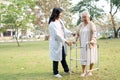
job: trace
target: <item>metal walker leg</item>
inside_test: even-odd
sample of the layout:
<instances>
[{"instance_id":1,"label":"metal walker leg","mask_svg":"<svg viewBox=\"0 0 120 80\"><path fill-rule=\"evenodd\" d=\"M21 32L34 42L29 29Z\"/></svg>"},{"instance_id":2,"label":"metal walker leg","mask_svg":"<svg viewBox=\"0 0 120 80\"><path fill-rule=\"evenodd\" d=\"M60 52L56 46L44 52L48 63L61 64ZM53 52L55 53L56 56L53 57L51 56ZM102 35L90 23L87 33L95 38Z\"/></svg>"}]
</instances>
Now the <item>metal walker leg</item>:
<instances>
[{"instance_id":1,"label":"metal walker leg","mask_svg":"<svg viewBox=\"0 0 120 80\"><path fill-rule=\"evenodd\" d=\"M73 71L72 70L72 61L75 60L76 62L76 67L75 65L76 69L76 71L77 73L78 63L77 61L79 60L80 62L80 59L78 59L78 52L77 54L78 50L77 48L81 49L80 48L82 47L78 47L77 43L74 48L74 46L70 46L70 73L71 75ZM99 70L99 46L100 45L96 44L97 50L97 55L98 61L97 59L98 63L97 61L97 67L92 69L92 71L97 70ZM76 52L76 55L75 56L77 57L73 58L72 57L71 53L72 55L72 49L75 48ZM86 44L86 52L88 52L89 49L90 51L89 46L89 44L90 43ZM86 64L87 62L86 67L86 73L89 71L91 70L88 70L88 64L87 66L88 62L88 58L87 61ZM90 52L90 59L91 57L91 50ZM88 57L88 55L86 56ZM87 53L87 54L88 54L89 53ZM89 63L90 63L90 62L89 61ZM87 78L86 77L86 79L87 79Z\"/></svg>"},{"instance_id":2,"label":"metal walker leg","mask_svg":"<svg viewBox=\"0 0 120 80\"><path fill-rule=\"evenodd\" d=\"M88 44L86 44L86 52L87 52L86 73L88 73L89 71L99 70L99 45L98 44L95 44L96 50L97 50L97 63L96 64L97 64L96 67L91 70L88 70L88 64L90 65L91 62L91 50L89 46L89 43ZM88 60L88 55L90 57L90 60ZM89 63L88 61L90 61ZM87 80L87 77L86 80ZM88 50L90 50L88 51ZM98 74L100 74L98 73ZM90 56L89 55L90 55Z\"/></svg>"},{"instance_id":3,"label":"metal walker leg","mask_svg":"<svg viewBox=\"0 0 120 80\"><path fill-rule=\"evenodd\" d=\"M77 54L78 50L79 47L77 45L77 44L73 46L70 46L70 73L74 72L72 70L72 62L73 60L76 61L75 64L76 71L77 73L78 63L77 61L81 60L79 59L78 58L78 52ZM76 51L75 58L72 58L72 51L75 47L75 53Z\"/></svg>"}]
</instances>

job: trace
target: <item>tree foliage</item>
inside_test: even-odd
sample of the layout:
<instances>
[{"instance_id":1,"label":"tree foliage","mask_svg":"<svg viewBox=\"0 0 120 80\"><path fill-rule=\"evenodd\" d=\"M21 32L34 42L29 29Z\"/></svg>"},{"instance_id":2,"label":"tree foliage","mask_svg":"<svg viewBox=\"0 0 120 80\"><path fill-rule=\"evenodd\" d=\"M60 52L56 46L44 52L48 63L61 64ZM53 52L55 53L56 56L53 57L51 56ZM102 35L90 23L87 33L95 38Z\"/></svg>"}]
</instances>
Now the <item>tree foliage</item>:
<instances>
[{"instance_id":1,"label":"tree foliage","mask_svg":"<svg viewBox=\"0 0 120 80\"><path fill-rule=\"evenodd\" d=\"M67 25L66 26L70 25L72 20L71 17L71 13L69 11L71 5L70 0L7 0L8 3L9 1L9 5L3 4L0 5L1 10L0 15L2 15L2 20L0 22L1 23L3 27L0 27L0 30L3 31L7 30L8 29L12 29L16 30L16 40L18 40L18 31L19 29L24 30L25 30L30 27L26 25L29 23L35 24L33 25L35 26L39 26L39 28L34 27L36 28L35 29L45 30L46 33L48 33L47 28L48 30L48 20L52 11L53 8L56 7L62 7L64 10L63 18ZM36 7L37 5L37 9Z\"/></svg>"},{"instance_id":2,"label":"tree foliage","mask_svg":"<svg viewBox=\"0 0 120 80\"><path fill-rule=\"evenodd\" d=\"M99 0L83 0L78 3L78 4L71 8L71 12L75 13L79 13L80 16L81 12L85 11L85 10L89 11L89 12L91 16L91 20L94 19L94 20L98 18L96 17L102 16L100 15L104 13L103 9L99 8L95 5L95 2ZM79 17L77 24L78 25L81 21L81 17Z\"/></svg>"},{"instance_id":3,"label":"tree foliage","mask_svg":"<svg viewBox=\"0 0 120 80\"><path fill-rule=\"evenodd\" d=\"M70 4L71 6L70 0L43 0L45 1L41 0L37 0L36 3L36 4L39 8L40 12L43 14L41 18L41 20L44 19L44 22L43 29L47 31L48 27L48 21L53 8L55 7L59 7L63 8L64 12L63 13L63 18L67 24L68 22L69 24L72 20L71 19L71 15L69 14L71 14L69 10L70 8ZM68 24L65 26L70 25Z\"/></svg>"},{"instance_id":4,"label":"tree foliage","mask_svg":"<svg viewBox=\"0 0 120 80\"><path fill-rule=\"evenodd\" d=\"M10 0L7 2L11 3L9 5L3 4L1 4L2 8L1 6L1 14L0 12L1 16L1 20L0 23L4 26L0 28L2 29L0 30L4 30L11 29L15 30L16 33L15 38L18 44L18 46L20 46L18 40L18 30L21 29L22 31L22 29L26 30L28 28L27 23L28 23L33 20L34 20L34 15L31 15L27 12L28 8L32 7L33 6L33 2L35 7L35 3L31 0L29 0L29 3L28 0Z\"/></svg>"},{"instance_id":5,"label":"tree foliage","mask_svg":"<svg viewBox=\"0 0 120 80\"><path fill-rule=\"evenodd\" d=\"M71 15L70 10L72 3L70 1L72 0L59 0L60 7L62 7L64 11L63 12L63 19L65 22L65 26L71 28L69 27L73 27L71 26L72 20L72 13Z\"/></svg>"},{"instance_id":6,"label":"tree foliage","mask_svg":"<svg viewBox=\"0 0 120 80\"><path fill-rule=\"evenodd\" d=\"M116 21L115 20L115 16L118 11L120 11L120 0L110 0L110 12L109 12L111 17L112 27L113 25L114 37L117 38L118 38L118 31L120 30L117 30Z\"/></svg>"}]
</instances>

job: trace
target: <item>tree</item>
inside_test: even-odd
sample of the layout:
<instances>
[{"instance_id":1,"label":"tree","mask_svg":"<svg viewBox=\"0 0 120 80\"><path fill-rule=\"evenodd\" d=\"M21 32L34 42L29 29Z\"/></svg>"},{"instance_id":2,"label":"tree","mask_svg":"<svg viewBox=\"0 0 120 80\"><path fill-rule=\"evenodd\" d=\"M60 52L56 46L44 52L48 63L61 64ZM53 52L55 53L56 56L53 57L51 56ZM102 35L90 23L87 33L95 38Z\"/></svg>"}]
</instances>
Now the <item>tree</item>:
<instances>
[{"instance_id":1,"label":"tree","mask_svg":"<svg viewBox=\"0 0 120 80\"><path fill-rule=\"evenodd\" d=\"M64 12L63 10L63 19L65 22L65 26L71 28L72 26L71 27L72 23L72 17L71 19L72 15L70 12L70 8L72 4L70 1L72 0L59 0L59 6L63 8Z\"/></svg>"},{"instance_id":2,"label":"tree","mask_svg":"<svg viewBox=\"0 0 120 80\"><path fill-rule=\"evenodd\" d=\"M48 30L47 32L48 24L48 20L50 16L52 8L53 9L56 5L57 7L57 1L55 0L36 0L36 6L38 6L37 10L38 9L36 12L38 11L39 13L37 14L42 14L41 21L42 19L43 25L41 28L45 31L45 34L47 34ZM39 24L38 24L39 26L41 25ZM39 20L39 22L40 22L40 21Z\"/></svg>"},{"instance_id":3,"label":"tree","mask_svg":"<svg viewBox=\"0 0 120 80\"><path fill-rule=\"evenodd\" d=\"M98 32L101 33L103 39L104 38L113 37L113 35L111 34L113 34L112 30L112 26L110 22L110 17L107 13L106 15L100 15L102 16L98 17L99 19L93 22L97 25ZM101 28L98 27L99 25L100 27Z\"/></svg>"},{"instance_id":4,"label":"tree","mask_svg":"<svg viewBox=\"0 0 120 80\"><path fill-rule=\"evenodd\" d=\"M64 9L64 13L63 17L66 23L70 23L71 18L70 20L71 17L69 11L70 5L71 5L69 1L71 0L43 0L45 1L41 0L37 0L36 3L36 5L39 7L39 11L43 14L42 17L44 17L40 19L44 19L44 23L43 30L44 28L46 35L48 32L48 21L53 8L56 7L62 7ZM66 19L68 20L65 20ZM40 25L40 24L39 23L39 25Z\"/></svg>"},{"instance_id":5,"label":"tree","mask_svg":"<svg viewBox=\"0 0 120 80\"><path fill-rule=\"evenodd\" d=\"M4 4L0 3L0 32L6 31L5 30L5 29L1 23L2 23L2 15L5 10L6 6Z\"/></svg>"},{"instance_id":6,"label":"tree","mask_svg":"<svg viewBox=\"0 0 120 80\"><path fill-rule=\"evenodd\" d=\"M109 12L111 17L112 27L113 25L114 37L117 38L118 38L118 32L119 30L118 31L116 25L115 21L116 23L114 16L115 18L115 16L118 11L119 9L120 11L120 0L110 0L110 12Z\"/></svg>"},{"instance_id":7,"label":"tree","mask_svg":"<svg viewBox=\"0 0 120 80\"><path fill-rule=\"evenodd\" d=\"M89 11L91 16L91 20L94 19L94 20L98 18L97 17L101 16L101 13L102 15L104 11L102 10L104 9L98 8L95 4L95 2L99 0L83 0L78 3L78 4L71 8L71 12L76 13L78 12L80 16L80 14L80 13L84 11L84 10L88 10ZM81 17L79 17L78 21L77 22L77 26L81 21Z\"/></svg>"},{"instance_id":8,"label":"tree","mask_svg":"<svg viewBox=\"0 0 120 80\"><path fill-rule=\"evenodd\" d=\"M32 15L28 14L27 10L29 9L27 8L30 8L36 5L33 4L35 4L32 0L26 1L28 0L20 0L22 1L14 0L10 0L10 4L8 6L4 5L7 7L2 7L3 10L1 14L2 16L1 24L4 24L4 27L1 28L2 31L2 28L6 30L7 29L11 29L15 30L16 33L15 38L18 45L19 47L20 45L18 40L18 36L19 30L24 30L22 29L26 30L28 28L27 24L31 22L32 22L32 18L34 21L34 15Z\"/></svg>"}]
</instances>

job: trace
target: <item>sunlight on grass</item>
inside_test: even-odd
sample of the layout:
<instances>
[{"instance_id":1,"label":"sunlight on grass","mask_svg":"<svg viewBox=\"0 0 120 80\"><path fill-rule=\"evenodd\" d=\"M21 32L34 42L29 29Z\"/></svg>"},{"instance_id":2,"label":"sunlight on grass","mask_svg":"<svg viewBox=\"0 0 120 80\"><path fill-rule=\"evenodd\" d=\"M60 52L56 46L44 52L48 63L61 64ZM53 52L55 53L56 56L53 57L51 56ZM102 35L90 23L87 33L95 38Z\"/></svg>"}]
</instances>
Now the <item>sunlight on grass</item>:
<instances>
[{"instance_id":1,"label":"sunlight on grass","mask_svg":"<svg viewBox=\"0 0 120 80\"><path fill-rule=\"evenodd\" d=\"M49 57L49 46L48 41L40 41L36 42L24 42L20 43L21 45L21 47L17 47L16 43L0 43L0 80L56 80L53 75L52 72L52 62ZM62 76L63 74L63 78L57 80L59 80L97 80L120 80L120 59L120 46L119 48L120 43L120 39L111 39L107 40L98 40L98 43L100 47L99 49L100 55L100 70L98 71L94 71L93 74L95 74L91 77L80 78L81 68L79 60L78 63L78 67L77 69L75 68L72 70L76 73L69 75L65 75L63 71L63 69L60 63L59 64L59 71ZM67 60L68 64L70 63L69 46L68 48L68 53ZM76 63L74 60L71 65L75 67ZM74 54L71 56L75 56L75 50L73 50L72 54ZM79 55L78 56L79 58Z\"/></svg>"}]
</instances>

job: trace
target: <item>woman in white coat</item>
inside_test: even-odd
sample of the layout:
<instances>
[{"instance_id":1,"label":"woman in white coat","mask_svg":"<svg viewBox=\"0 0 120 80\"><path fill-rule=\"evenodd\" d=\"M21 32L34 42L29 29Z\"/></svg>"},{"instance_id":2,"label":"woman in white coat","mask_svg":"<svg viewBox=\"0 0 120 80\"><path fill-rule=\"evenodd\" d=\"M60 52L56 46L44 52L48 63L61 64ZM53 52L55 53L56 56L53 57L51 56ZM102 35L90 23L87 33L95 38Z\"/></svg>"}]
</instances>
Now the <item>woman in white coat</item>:
<instances>
[{"instance_id":1,"label":"woman in white coat","mask_svg":"<svg viewBox=\"0 0 120 80\"><path fill-rule=\"evenodd\" d=\"M53 62L53 72L54 76L59 78L62 77L59 73L58 68L58 63L60 60L64 70L64 72L69 73L69 69L66 61L66 53L67 55L66 48L66 43L69 47L71 44L71 42L68 42L66 39L66 35L71 35L72 33L72 32L66 29L61 19L62 15L62 11L64 11L60 8L54 8L50 17L49 21L49 25L50 39L49 43L50 53L50 57Z\"/></svg>"}]
</instances>

